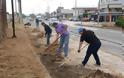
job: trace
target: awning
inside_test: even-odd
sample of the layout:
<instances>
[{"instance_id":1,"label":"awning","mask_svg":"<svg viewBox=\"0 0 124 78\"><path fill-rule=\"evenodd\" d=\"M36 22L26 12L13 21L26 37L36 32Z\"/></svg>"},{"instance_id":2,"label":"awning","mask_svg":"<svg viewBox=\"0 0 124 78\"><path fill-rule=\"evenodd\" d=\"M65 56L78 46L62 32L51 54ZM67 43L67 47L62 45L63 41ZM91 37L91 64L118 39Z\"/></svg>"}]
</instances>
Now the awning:
<instances>
[{"instance_id":1,"label":"awning","mask_svg":"<svg viewBox=\"0 0 124 78\"><path fill-rule=\"evenodd\" d=\"M109 8L122 8L122 4L109 4Z\"/></svg>"},{"instance_id":2,"label":"awning","mask_svg":"<svg viewBox=\"0 0 124 78\"><path fill-rule=\"evenodd\" d=\"M112 15L121 16L123 14L121 13L112 13ZM109 13L100 13L100 16L104 16L109 15Z\"/></svg>"}]
</instances>

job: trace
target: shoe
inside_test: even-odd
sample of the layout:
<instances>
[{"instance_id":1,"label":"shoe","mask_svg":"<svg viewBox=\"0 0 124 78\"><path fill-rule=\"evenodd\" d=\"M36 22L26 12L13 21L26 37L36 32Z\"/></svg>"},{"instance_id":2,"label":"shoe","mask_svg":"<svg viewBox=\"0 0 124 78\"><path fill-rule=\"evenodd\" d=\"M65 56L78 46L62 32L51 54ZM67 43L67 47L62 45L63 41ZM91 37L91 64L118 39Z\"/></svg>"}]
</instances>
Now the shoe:
<instances>
[{"instance_id":1,"label":"shoe","mask_svg":"<svg viewBox=\"0 0 124 78\"><path fill-rule=\"evenodd\" d=\"M95 64L96 67L100 67L102 65L100 64Z\"/></svg>"},{"instance_id":2,"label":"shoe","mask_svg":"<svg viewBox=\"0 0 124 78\"><path fill-rule=\"evenodd\" d=\"M76 65L76 68L81 69L82 69L86 66L82 64L78 64L80 65Z\"/></svg>"},{"instance_id":3,"label":"shoe","mask_svg":"<svg viewBox=\"0 0 124 78\"><path fill-rule=\"evenodd\" d=\"M85 67L86 63L85 65L82 61L82 65L84 65Z\"/></svg>"}]
</instances>

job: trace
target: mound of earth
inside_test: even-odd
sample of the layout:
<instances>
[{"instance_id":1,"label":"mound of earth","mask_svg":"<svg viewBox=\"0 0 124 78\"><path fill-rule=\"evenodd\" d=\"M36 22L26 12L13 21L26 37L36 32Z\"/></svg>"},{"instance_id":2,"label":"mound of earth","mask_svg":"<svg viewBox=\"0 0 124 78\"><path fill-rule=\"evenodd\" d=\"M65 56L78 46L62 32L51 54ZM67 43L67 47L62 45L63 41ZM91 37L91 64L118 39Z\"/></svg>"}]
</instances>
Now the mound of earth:
<instances>
[{"instance_id":1,"label":"mound of earth","mask_svg":"<svg viewBox=\"0 0 124 78\"><path fill-rule=\"evenodd\" d=\"M58 66L63 62L57 62L55 61L56 57L53 55L49 55L51 54L47 55L41 55L41 60L49 72L52 78L122 78L122 77L111 75L113 74L106 73L100 70L92 70L84 67L82 68L78 68L75 66L70 65L66 64L65 64L61 67Z\"/></svg>"}]
</instances>

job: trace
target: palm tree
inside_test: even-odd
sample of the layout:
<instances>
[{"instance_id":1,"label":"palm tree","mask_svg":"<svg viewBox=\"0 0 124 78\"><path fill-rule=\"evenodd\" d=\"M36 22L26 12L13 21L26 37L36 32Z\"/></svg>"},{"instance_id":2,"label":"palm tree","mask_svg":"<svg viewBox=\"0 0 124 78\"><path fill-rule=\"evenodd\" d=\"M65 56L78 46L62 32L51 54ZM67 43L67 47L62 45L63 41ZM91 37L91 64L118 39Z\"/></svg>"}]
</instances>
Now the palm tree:
<instances>
[{"instance_id":1,"label":"palm tree","mask_svg":"<svg viewBox=\"0 0 124 78\"><path fill-rule=\"evenodd\" d=\"M22 1L20 0L18 0L18 4L19 14L19 23L23 23L22 16L22 3L21 5Z\"/></svg>"},{"instance_id":2,"label":"palm tree","mask_svg":"<svg viewBox=\"0 0 124 78\"><path fill-rule=\"evenodd\" d=\"M6 0L0 0L0 42L5 36L6 38L6 34L7 24L7 19L6 6Z\"/></svg>"}]
</instances>

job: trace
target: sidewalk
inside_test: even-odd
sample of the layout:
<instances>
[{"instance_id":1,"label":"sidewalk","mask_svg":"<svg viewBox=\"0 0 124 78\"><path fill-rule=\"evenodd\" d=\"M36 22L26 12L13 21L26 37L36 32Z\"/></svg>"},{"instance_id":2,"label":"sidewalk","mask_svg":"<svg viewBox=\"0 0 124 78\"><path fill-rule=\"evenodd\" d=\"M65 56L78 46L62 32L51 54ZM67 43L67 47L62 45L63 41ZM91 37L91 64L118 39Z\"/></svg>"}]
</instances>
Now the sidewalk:
<instances>
[{"instance_id":1,"label":"sidewalk","mask_svg":"<svg viewBox=\"0 0 124 78\"><path fill-rule=\"evenodd\" d=\"M81 22L76 22L75 26L76 25L80 26L93 27L100 28L109 29L118 30L122 31L122 28L121 27L113 26L114 25L113 22L111 27L111 25L108 21L108 23L102 22L98 24L97 22L91 22L93 21L89 22L82 22L82 25Z\"/></svg>"},{"instance_id":2,"label":"sidewalk","mask_svg":"<svg viewBox=\"0 0 124 78\"><path fill-rule=\"evenodd\" d=\"M0 78L51 78L43 64L42 64L40 60L36 54L34 49L33 46L32 46L28 36L25 29L21 26L18 28L16 28L16 34L17 38L13 39L11 39L12 31L12 29L9 29L9 31L8 38L1 44L0 45Z\"/></svg>"}]
</instances>

